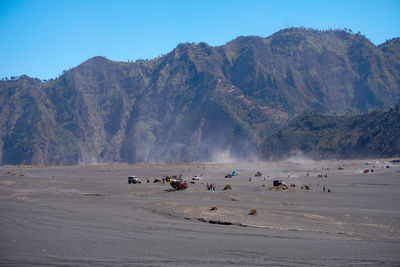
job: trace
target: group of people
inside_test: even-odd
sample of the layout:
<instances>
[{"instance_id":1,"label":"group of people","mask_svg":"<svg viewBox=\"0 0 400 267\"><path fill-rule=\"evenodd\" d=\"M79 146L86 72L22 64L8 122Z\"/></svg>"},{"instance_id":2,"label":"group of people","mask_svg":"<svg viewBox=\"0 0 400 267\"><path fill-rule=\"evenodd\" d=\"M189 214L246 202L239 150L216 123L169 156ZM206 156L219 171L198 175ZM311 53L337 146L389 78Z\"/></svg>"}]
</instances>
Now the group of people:
<instances>
[{"instance_id":1,"label":"group of people","mask_svg":"<svg viewBox=\"0 0 400 267\"><path fill-rule=\"evenodd\" d=\"M166 177L161 178L163 179L155 178L153 181L153 183L156 183L163 182L161 183L165 184L167 180L166 181ZM148 176L146 179L147 183L150 183L150 180Z\"/></svg>"},{"instance_id":2,"label":"group of people","mask_svg":"<svg viewBox=\"0 0 400 267\"><path fill-rule=\"evenodd\" d=\"M216 187L216 185L214 184L207 184L209 183L206 184L207 190L211 191L215 191Z\"/></svg>"},{"instance_id":3,"label":"group of people","mask_svg":"<svg viewBox=\"0 0 400 267\"><path fill-rule=\"evenodd\" d=\"M330 189L326 189L325 184L323 187L323 192L327 192L326 191L329 193L332 191Z\"/></svg>"}]
</instances>

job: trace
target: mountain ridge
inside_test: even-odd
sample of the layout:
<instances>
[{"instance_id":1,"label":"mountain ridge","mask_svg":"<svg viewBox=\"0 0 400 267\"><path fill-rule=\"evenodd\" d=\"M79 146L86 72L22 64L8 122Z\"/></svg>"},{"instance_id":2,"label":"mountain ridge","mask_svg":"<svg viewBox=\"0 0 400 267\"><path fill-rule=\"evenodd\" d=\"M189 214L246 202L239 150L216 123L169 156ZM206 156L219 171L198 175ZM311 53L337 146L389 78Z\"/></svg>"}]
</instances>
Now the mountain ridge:
<instances>
[{"instance_id":1,"label":"mountain ridge","mask_svg":"<svg viewBox=\"0 0 400 267\"><path fill-rule=\"evenodd\" d=\"M1 98L0 143L1 164L71 164L97 162L187 162L212 160L214 153L228 151L238 158L250 158L265 138L284 126L293 118L305 111L316 111L326 113L344 113L374 109L388 109L400 101L400 89L399 40L393 39L379 46L375 46L363 36L342 31L318 31L302 29L287 29L264 38L254 36L237 38L221 46L213 47L203 42L196 44L190 43L180 44L170 52L152 60L139 60L135 62L125 62L113 61L101 56L94 57L67 71L58 78L44 83L26 76L13 81L0 81ZM26 133L30 133L33 138L27 138Z\"/></svg>"}]
</instances>

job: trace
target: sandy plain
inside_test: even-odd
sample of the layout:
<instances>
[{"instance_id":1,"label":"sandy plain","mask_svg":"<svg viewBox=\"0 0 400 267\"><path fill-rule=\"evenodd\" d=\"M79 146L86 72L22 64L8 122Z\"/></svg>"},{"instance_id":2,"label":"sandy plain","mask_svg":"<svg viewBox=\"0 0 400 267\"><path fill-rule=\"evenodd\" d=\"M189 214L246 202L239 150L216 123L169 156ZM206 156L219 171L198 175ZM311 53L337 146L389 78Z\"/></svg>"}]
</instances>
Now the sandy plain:
<instances>
[{"instance_id":1,"label":"sandy plain","mask_svg":"<svg viewBox=\"0 0 400 267\"><path fill-rule=\"evenodd\" d=\"M0 266L311 266L400 266L400 164L390 164L389 160L328 161L307 161L291 160L284 162L216 164L160 165L118 165L55 167L4 166L0 168ZM188 182L195 174L201 177L185 191L173 191L169 184L153 183L153 179L181 173ZM284 191L271 190L272 180L278 178L297 187ZM128 184L128 175L136 175L143 179L141 184ZM216 184L216 191L207 191L205 183ZM238 177L224 178L225 174L237 171ZM248 215L251 208L257 209L257 215ZM374 173L364 174L364 169L374 169ZM230 184L233 190L222 190L226 184ZM312 190L302 190L301 185L308 185ZM253 177L258 170L262 173L262 177ZM319 173L329 177L318 178Z\"/></svg>"}]
</instances>

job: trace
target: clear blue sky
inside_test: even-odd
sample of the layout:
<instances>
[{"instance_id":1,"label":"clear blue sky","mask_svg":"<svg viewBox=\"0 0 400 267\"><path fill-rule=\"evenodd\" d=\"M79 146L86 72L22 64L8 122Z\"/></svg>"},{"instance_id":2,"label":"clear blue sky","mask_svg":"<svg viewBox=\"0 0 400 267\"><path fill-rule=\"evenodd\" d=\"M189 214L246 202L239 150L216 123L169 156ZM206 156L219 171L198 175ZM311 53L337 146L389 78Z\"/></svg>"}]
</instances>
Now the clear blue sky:
<instances>
[{"instance_id":1,"label":"clear blue sky","mask_svg":"<svg viewBox=\"0 0 400 267\"><path fill-rule=\"evenodd\" d=\"M16 0L0 0L0 77L18 76L24 74L42 79L55 78L64 70L74 67L92 57L99 55L104 56L112 60L123 61L141 59L150 59L169 52L180 42L205 42L214 46L221 45L241 35L249 35L268 36L288 26L301 26L319 29L338 28L349 28L356 32L360 32L377 45L395 37L400 37L400 0L300 0L296 1L282 0L169 0L115 1L43 0L20 1Z\"/></svg>"}]
</instances>

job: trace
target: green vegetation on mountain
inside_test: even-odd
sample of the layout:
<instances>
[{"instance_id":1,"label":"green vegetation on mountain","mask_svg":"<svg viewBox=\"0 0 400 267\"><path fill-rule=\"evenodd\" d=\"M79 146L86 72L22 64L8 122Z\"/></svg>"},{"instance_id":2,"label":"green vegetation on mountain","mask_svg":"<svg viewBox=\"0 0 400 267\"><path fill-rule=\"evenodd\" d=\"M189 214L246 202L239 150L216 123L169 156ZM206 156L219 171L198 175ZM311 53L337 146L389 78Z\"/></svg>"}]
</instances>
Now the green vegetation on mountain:
<instances>
[{"instance_id":1,"label":"green vegetation on mountain","mask_svg":"<svg viewBox=\"0 0 400 267\"><path fill-rule=\"evenodd\" d=\"M0 81L0 164L70 164L100 162L187 162L211 160L215 153L228 151L238 158L247 158L254 154L256 148L268 137L274 134L296 116L305 112L315 111L328 114L339 113L365 112L376 109L387 109L399 103L400 93L399 39L393 39L377 47L361 35L340 31L320 31L293 28L280 31L266 38L254 37L240 37L222 46L212 47L204 43L195 44L191 43L180 44L170 53L152 60L131 62L115 62L102 57L95 57L64 73L55 80L44 82L24 76L17 79Z\"/></svg>"},{"instance_id":2,"label":"green vegetation on mountain","mask_svg":"<svg viewBox=\"0 0 400 267\"><path fill-rule=\"evenodd\" d=\"M281 159L298 153L316 159L339 158L386 157L400 157L400 115L398 104L395 109L390 109L390 111L376 111L361 115L346 115L342 116L313 114L307 114L301 115L293 120L286 126L275 134L267 138L260 147L260 153L263 158Z\"/></svg>"}]
</instances>

